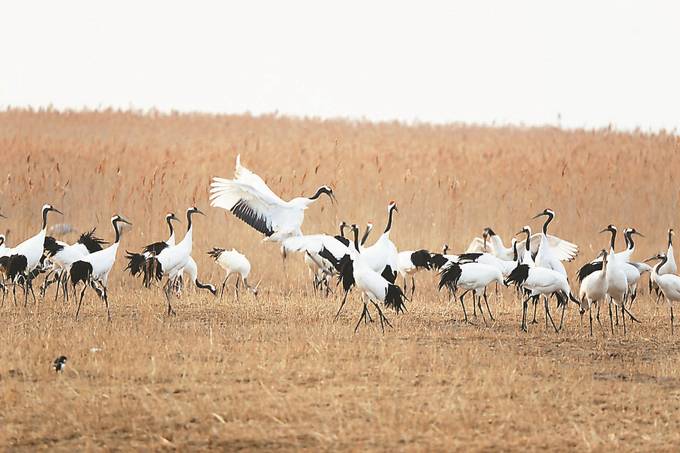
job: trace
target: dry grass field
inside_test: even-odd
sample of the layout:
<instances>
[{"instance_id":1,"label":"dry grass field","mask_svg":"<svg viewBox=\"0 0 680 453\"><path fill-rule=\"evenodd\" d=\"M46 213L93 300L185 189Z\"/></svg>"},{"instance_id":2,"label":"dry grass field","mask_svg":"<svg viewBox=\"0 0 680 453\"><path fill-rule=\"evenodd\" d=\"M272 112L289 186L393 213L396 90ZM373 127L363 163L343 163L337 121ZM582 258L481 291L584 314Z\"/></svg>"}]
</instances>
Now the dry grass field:
<instances>
[{"instance_id":1,"label":"dry grass field","mask_svg":"<svg viewBox=\"0 0 680 453\"><path fill-rule=\"evenodd\" d=\"M113 321L107 322L103 304L88 294L79 322L74 321L75 305L53 300L53 288L45 300L14 307L10 298L0 310L0 447L10 450L145 450L149 449L298 450L675 450L680 443L680 347L670 334L667 305L656 304L645 291L632 310L643 322L613 336L597 327L592 339L573 306L568 310L565 329L557 335L540 321L526 333L519 332L520 304L510 289L490 298L496 321L486 327L479 317L466 326L459 306L435 291L436 275L420 274L418 290L405 315L387 314L395 327L383 333L373 324L352 332L361 308L356 293L339 321L333 321L339 293L326 298L314 296L301 256L291 256L284 263L275 244L262 244L260 235L224 211L208 208L207 191L211 176L232 177L235 155L285 198L311 193L321 183L333 186L339 202L335 207L325 198L307 211L304 232L335 232L340 220L384 226L388 200L395 199L399 207L392 238L400 249L427 248L438 251L444 242L458 251L489 225L507 241L525 224L541 225L530 217L548 206L557 212L552 232L580 245L582 254L568 268L575 291L575 270L608 242L598 231L609 223L635 227L647 236L639 241L636 255L640 260L665 247L666 228L678 225L680 141L676 136L598 131L356 123L270 117L136 114L127 112L73 113L9 111L0 113L0 213L0 229L13 245L39 230L39 207L49 201L80 231L96 226L98 234L111 241L110 216L119 212L135 224L125 235L110 285ZM218 284L223 276L205 252L213 246L239 249L253 262L252 282L262 281L258 299L247 293L236 302L230 290L222 301L190 288L176 304L177 316L167 318L161 289L142 290L140 283L123 273L122 249L134 250L167 236L163 215L171 209L179 214L194 203L209 214L195 221L194 254L201 279ZM70 358L65 373L57 375L49 366L62 353Z\"/></svg>"}]
</instances>

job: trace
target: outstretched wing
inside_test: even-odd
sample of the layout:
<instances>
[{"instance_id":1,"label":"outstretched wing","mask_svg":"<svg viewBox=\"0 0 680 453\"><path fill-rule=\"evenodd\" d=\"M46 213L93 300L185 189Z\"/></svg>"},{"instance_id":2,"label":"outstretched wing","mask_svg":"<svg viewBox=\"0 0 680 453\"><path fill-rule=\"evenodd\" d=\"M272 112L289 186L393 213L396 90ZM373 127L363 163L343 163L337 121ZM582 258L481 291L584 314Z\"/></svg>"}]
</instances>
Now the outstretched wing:
<instances>
[{"instance_id":1,"label":"outstretched wing","mask_svg":"<svg viewBox=\"0 0 680 453\"><path fill-rule=\"evenodd\" d=\"M572 243L555 236L547 235L548 243L552 250L554 256L561 261L572 261L578 254L578 246ZM537 254L540 246L542 233L536 233L531 236L530 248L533 256ZM517 243L518 250L524 247L524 241Z\"/></svg>"},{"instance_id":2,"label":"outstretched wing","mask_svg":"<svg viewBox=\"0 0 680 453\"><path fill-rule=\"evenodd\" d=\"M279 201L260 192L255 188L247 184L238 181L214 177L211 185L210 194L211 206L221 208L232 212L235 216L266 236L271 236L274 232L275 219L277 211L286 207L280 205Z\"/></svg>"},{"instance_id":3,"label":"outstretched wing","mask_svg":"<svg viewBox=\"0 0 680 453\"><path fill-rule=\"evenodd\" d=\"M475 237L471 242L464 253L479 253L486 252L484 245L484 241L482 238L476 237Z\"/></svg>"},{"instance_id":4,"label":"outstretched wing","mask_svg":"<svg viewBox=\"0 0 680 453\"><path fill-rule=\"evenodd\" d=\"M286 202L283 200L270 189L262 179L262 178L245 167L240 164L240 154L236 157L235 180L249 185L268 198L283 205Z\"/></svg>"}]
</instances>

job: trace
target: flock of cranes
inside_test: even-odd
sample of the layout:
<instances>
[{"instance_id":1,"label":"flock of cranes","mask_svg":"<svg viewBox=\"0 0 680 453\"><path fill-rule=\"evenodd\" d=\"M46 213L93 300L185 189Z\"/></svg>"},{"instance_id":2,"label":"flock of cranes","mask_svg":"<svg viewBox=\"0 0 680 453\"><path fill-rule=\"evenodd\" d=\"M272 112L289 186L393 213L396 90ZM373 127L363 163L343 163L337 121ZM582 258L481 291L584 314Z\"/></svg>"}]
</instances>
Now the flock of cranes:
<instances>
[{"instance_id":1,"label":"flock of cranes","mask_svg":"<svg viewBox=\"0 0 680 453\"><path fill-rule=\"evenodd\" d=\"M264 241L278 243L283 256L300 252L311 274L315 290L331 293L331 278L336 277L344 290L336 319L346 304L350 292L355 288L360 292L362 309L354 331L363 323L373 322L373 308L382 329L391 324L383 309L403 313L415 292L415 274L433 270L439 273L439 289L448 289L452 299L460 302L464 318L468 322L465 296L471 292L475 316L478 310L484 321L495 319L489 303L488 288L492 285L515 285L522 302L521 330L528 331L528 303L533 303L533 324L542 297L546 324L560 332L568 303L577 305L582 316L588 311L591 336L594 315L599 324L601 304L608 305L611 330L614 334L614 313L626 332L626 316L633 322L640 322L631 312L642 274L650 273L650 289L669 302L671 331L675 328L672 302L680 300L680 282L673 253L673 230L669 230L667 252L658 254L644 262L634 261L635 237L643 235L630 227L623 232L627 247L618 253L615 248L618 229L611 224L600 232L610 234L609 250L604 249L578 271L579 291L574 293L563 263L574 259L579 251L576 245L547 232L556 212L546 209L535 216L545 218L541 231L533 234L529 226L522 227L508 247L491 228L484 228L481 238L474 238L465 253L449 255L447 246L438 254L425 249L399 251L390 238L398 209L394 200L387 205L385 229L372 246L365 245L374 225L368 224L362 236L358 224L340 223L339 234L303 234L304 211L324 194L334 203L334 192L329 186L320 186L312 196L285 201L273 192L260 177L243 166L237 156L234 179L214 177L210 189L210 205L228 211L264 236ZM49 285L56 285L55 300L60 293L67 300L70 291L77 296L76 320L87 289L91 288L104 303L109 321L108 277L116 261L124 225L132 225L125 217L114 215L111 219L115 237L110 244L96 236L94 230L83 233L75 243L69 244L47 235L48 214L61 212L47 203L41 210L42 225L39 233L11 248L0 234L0 274L4 302L9 285L16 305L18 288L23 289L25 305L31 294L34 299L33 282L40 273L46 274L41 290L43 297ZM183 291L185 275L198 288L223 297L228 279L236 274L235 295L238 299L239 283L257 297L259 283L252 287L248 280L252 268L248 259L238 251L215 247L208 253L226 273L219 292L213 284L200 282L192 246L195 215L205 215L196 206L186 210L187 229L181 241L176 242L174 223L181 220L172 212L165 216L169 231L169 238L148 245L138 252L126 252L127 270L134 277L142 278L143 287L149 288L161 283L169 315L176 314L171 301ZM549 305L554 298L561 313L559 325L554 320ZM645 263L657 260L654 268ZM400 275L403 285L397 283Z\"/></svg>"}]
</instances>

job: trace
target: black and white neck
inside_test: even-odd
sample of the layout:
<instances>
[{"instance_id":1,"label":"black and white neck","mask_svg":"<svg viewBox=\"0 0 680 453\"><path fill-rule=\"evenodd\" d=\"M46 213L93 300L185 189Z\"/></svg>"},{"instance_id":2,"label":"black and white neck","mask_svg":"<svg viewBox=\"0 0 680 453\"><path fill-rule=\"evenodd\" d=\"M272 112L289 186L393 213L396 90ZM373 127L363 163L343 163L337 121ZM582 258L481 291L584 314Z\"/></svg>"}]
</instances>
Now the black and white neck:
<instances>
[{"instance_id":1,"label":"black and white neck","mask_svg":"<svg viewBox=\"0 0 680 453\"><path fill-rule=\"evenodd\" d=\"M131 223L119 215L116 215L111 218L111 222L115 232L115 237L114 244L118 244L121 238L121 232L119 223L125 223L129 225L131 225Z\"/></svg>"},{"instance_id":2,"label":"black and white neck","mask_svg":"<svg viewBox=\"0 0 680 453\"><path fill-rule=\"evenodd\" d=\"M666 264L668 260L667 256L662 254L661 254L657 256L661 261L656 265L655 270L655 272L658 276L660 268Z\"/></svg>"},{"instance_id":3,"label":"black and white neck","mask_svg":"<svg viewBox=\"0 0 680 453\"><path fill-rule=\"evenodd\" d=\"M340 237L345 237L344 231L347 226L346 222L344 221L342 222L341 222L339 226L340 232Z\"/></svg>"},{"instance_id":4,"label":"black and white neck","mask_svg":"<svg viewBox=\"0 0 680 453\"><path fill-rule=\"evenodd\" d=\"M674 233L673 229L672 228L668 230L668 248L672 247L672 237Z\"/></svg>"},{"instance_id":5,"label":"black and white neck","mask_svg":"<svg viewBox=\"0 0 680 453\"><path fill-rule=\"evenodd\" d=\"M333 193L331 188L327 186L322 186L320 187L319 187L315 193L315 194L310 197L308 197L308 199L313 201L318 199L322 194L326 194L327 195L332 199L332 195Z\"/></svg>"},{"instance_id":6,"label":"black and white neck","mask_svg":"<svg viewBox=\"0 0 680 453\"><path fill-rule=\"evenodd\" d=\"M391 202L388 207L388 220L384 233L389 233L392 227L393 215L394 212L398 210L395 202Z\"/></svg>"},{"instance_id":7,"label":"black and white neck","mask_svg":"<svg viewBox=\"0 0 680 453\"><path fill-rule=\"evenodd\" d=\"M359 241L358 234L359 236L359 229L357 225L355 224L354 223L351 227L354 237L354 242L355 248L358 252L360 250Z\"/></svg>"},{"instance_id":8,"label":"black and white neck","mask_svg":"<svg viewBox=\"0 0 680 453\"><path fill-rule=\"evenodd\" d=\"M553 219L554 219L554 215L553 211L549 210L545 210L545 214L547 217L542 229L544 235L547 235L547 232L548 226Z\"/></svg>"},{"instance_id":9,"label":"black and white neck","mask_svg":"<svg viewBox=\"0 0 680 453\"><path fill-rule=\"evenodd\" d=\"M367 223L366 229L362 237L360 244L363 246L366 242L369 236L369 235L373 228L373 224L369 222L370 223Z\"/></svg>"}]
</instances>

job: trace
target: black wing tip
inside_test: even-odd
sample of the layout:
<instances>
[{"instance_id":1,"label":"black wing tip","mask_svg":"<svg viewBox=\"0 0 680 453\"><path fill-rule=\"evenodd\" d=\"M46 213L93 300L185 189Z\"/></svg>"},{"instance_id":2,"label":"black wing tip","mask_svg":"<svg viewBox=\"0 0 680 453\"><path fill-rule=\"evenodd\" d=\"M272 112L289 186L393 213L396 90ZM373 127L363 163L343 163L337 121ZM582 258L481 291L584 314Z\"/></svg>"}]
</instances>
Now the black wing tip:
<instances>
[{"instance_id":1,"label":"black wing tip","mask_svg":"<svg viewBox=\"0 0 680 453\"><path fill-rule=\"evenodd\" d=\"M241 199L229 210L238 218L268 237L272 235L274 232L267 222L266 218L260 215L253 209L249 206L245 200Z\"/></svg>"}]
</instances>

